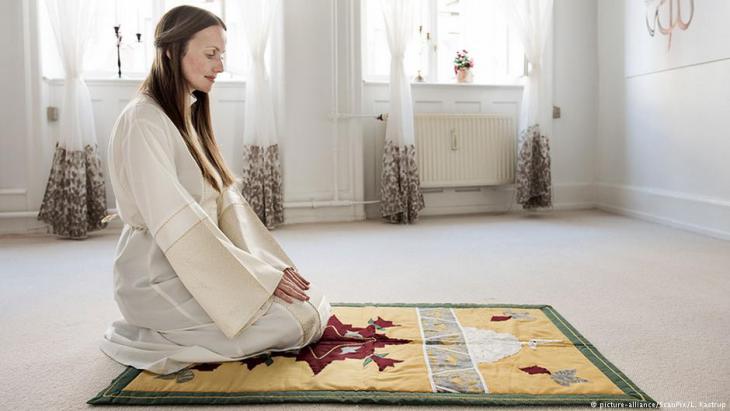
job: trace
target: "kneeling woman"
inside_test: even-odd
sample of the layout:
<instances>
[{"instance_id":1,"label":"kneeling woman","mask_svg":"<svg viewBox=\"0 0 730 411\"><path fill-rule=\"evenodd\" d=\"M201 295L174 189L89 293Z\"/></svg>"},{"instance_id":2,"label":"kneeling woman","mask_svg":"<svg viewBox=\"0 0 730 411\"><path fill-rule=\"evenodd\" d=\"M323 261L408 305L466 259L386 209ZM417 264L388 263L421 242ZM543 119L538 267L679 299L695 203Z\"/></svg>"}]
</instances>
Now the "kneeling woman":
<instances>
[{"instance_id":1,"label":"kneeling woman","mask_svg":"<svg viewBox=\"0 0 730 411\"><path fill-rule=\"evenodd\" d=\"M108 151L110 178L116 197L118 213L125 224L117 247L114 268L115 299L125 320L114 322L105 335L101 350L120 363L162 374L174 372L194 363L232 361L266 352L298 349L320 338L329 316L329 306L323 296L305 280L241 195L234 177L225 164L212 131L208 95L217 74L223 71L222 53L225 49L225 25L218 17L202 9L182 5L165 14L157 26L155 36L156 56L149 75L137 95L125 108L113 128Z\"/></svg>"}]
</instances>

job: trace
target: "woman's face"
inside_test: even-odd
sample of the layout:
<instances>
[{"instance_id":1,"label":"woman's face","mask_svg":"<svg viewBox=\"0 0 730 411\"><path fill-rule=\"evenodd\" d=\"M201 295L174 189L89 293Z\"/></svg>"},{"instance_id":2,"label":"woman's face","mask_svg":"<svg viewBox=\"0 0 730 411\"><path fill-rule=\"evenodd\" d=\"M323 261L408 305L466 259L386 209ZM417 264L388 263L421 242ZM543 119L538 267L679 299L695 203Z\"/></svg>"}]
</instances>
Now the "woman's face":
<instances>
[{"instance_id":1,"label":"woman's face","mask_svg":"<svg viewBox=\"0 0 730 411\"><path fill-rule=\"evenodd\" d=\"M215 25L202 30L198 32L192 37L188 43L187 50L182 60L182 70L191 92L195 90L207 93L211 90L213 84L218 73L223 71L223 57L226 42L225 31L221 26Z\"/></svg>"}]
</instances>

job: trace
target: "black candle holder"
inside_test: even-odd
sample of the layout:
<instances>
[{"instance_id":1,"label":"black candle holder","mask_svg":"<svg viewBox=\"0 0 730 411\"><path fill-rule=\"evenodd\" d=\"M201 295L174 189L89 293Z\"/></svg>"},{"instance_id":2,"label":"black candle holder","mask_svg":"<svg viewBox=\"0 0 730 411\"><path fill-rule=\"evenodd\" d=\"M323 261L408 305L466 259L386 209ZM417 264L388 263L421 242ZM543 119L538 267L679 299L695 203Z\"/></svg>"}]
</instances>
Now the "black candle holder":
<instances>
[{"instance_id":1,"label":"black candle holder","mask_svg":"<svg viewBox=\"0 0 730 411\"><path fill-rule=\"evenodd\" d=\"M113 26L116 39L117 58L118 76L121 80L122 75L121 68L121 61L120 46L121 48L123 38L121 30L121 24ZM141 33L137 32L139 33L135 33L136 37L138 43L141 43Z\"/></svg>"}]
</instances>

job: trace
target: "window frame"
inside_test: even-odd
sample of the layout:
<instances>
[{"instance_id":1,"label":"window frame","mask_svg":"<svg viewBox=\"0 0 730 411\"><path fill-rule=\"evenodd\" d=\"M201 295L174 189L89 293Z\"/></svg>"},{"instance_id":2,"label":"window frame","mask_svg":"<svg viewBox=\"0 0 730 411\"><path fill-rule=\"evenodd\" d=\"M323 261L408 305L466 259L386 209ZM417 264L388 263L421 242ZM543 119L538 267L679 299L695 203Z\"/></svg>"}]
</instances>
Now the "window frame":
<instances>
[{"instance_id":1,"label":"window frame","mask_svg":"<svg viewBox=\"0 0 730 411\"><path fill-rule=\"evenodd\" d=\"M147 0L151 5L152 12L151 16L141 18L142 32L143 38L142 43L144 59L143 66L148 67L151 61L147 61L149 48L154 48L151 39L154 35L155 26L166 11L166 0ZM118 77L118 72L115 64L114 69L104 70L84 69L84 79L94 82L119 81L126 82L131 81L135 82L144 80L149 73L148 69L143 71L125 71L122 65L122 78ZM42 78L48 81L64 80L63 68L55 43L49 51L42 44L39 51L41 59L41 72ZM46 21L42 21L45 11L41 11L43 0L37 0L39 10L36 14L39 36L39 40L55 42L54 33ZM248 76L244 73L235 74L227 69L217 81L228 82L245 82ZM52 73L47 73L43 63L48 57L56 60L56 67L51 68ZM216 0L220 4L221 18L226 22L227 0ZM110 10L115 10L117 1L123 7L120 0L109 1ZM122 28L123 37L134 39L134 33L128 33ZM265 58L270 62L271 46L270 42ZM245 34L240 40L245 44ZM113 37L109 46L113 48ZM147 24L151 19L152 25Z\"/></svg>"},{"instance_id":2,"label":"window frame","mask_svg":"<svg viewBox=\"0 0 730 411\"><path fill-rule=\"evenodd\" d=\"M458 84L462 86L513 86L521 85L522 79L528 75L529 65L526 54L523 53L522 73L511 81L498 82L468 83L457 83L454 81L438 81L438 62L439 52L438 47L439 43L438 32L438 0L420 0L427 3L427 11L429 19L426 29L430 28L431 38L431 44L427 49L428 69L427 73L424 77L424 81L420 82L411 79L411 84ZM389 74L383 75L372 75L370 69L368 55L368 37L369 33L368 24L367 1L377 1L375 0L360 0L360 14L361 40L360 45L361 49L362 77L364 83L385 83L389 82ZM506 57L509 62L509 50ZM507 42L509 42L509 33Z\"/></svg>"}]
</instances>

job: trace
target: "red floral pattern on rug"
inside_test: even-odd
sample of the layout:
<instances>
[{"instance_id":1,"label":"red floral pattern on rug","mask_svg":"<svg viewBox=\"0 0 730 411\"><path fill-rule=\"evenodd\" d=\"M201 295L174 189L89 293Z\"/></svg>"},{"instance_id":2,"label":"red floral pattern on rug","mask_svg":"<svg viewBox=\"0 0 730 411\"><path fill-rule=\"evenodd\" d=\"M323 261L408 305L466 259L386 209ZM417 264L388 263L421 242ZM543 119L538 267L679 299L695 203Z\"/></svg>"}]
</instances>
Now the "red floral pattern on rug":
<instances>
[{"instance_id":1,"label":"red floral pattern on rug","mask_svg":"<svg viewBox=\"0 0 730 411\"><path fill-rule=\"evenodd\" d=\"M533 366L521 368L519 369L531 375L538 374L551 374L551 373L548 369L535 365L533 365Z\"/></svg>"},{"instance_id":2,"label":"red floral pattern on rug","mask_svg":"<svg viewBox=\"0 0 730 411\"><path fill-rule=\"evenodd\" d=\"M586 379L579 377L576 369L566 369L558 370L553 372L543 367L536 365L520 368L520 370L531 375L542 374L548 374L554 382L562 386L568 387L574 384L582 383L586 383L590 382Z\"/></svg>"},{"instance_id":3,"label":"red floral pattern on rug","mask_svg":"<svg viewBox=\"0 0 730 411\"><path fill-rule=\"evenodd\" d=\"M303 348L296 353L274 353L241 360L250 370L263 363L271 365L274 357L292 357L299 361L306 361L315 376L334 361L342 361L348 359L363 359L363 367L374 361L382 373L387 367L393 367L402 360L386 358L387 354L375 354L375 349L385 347L389 345L399 345L409 343L413 340L390 338L383 333L379 335L378 331L397 326L391 322L378 317L376 321L370 320L368 327L355 327L350 324L343 324L336 316L332 315L320 340L316 343Z\"/></svg>"}]
</instances>

